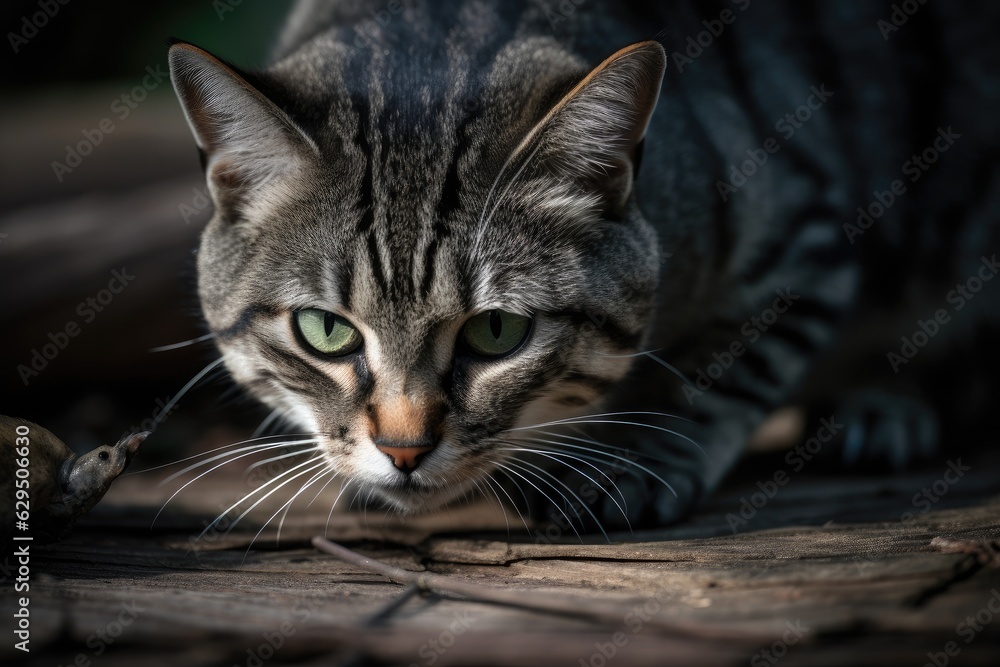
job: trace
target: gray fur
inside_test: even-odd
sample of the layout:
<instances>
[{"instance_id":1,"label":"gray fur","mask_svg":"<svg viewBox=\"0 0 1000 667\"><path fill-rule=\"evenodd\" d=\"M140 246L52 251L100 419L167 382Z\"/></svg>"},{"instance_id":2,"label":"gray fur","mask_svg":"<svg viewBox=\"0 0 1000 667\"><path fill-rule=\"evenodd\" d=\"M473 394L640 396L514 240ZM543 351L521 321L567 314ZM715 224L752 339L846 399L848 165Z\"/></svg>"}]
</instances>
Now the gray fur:
<instances>
[{"instance_id":1,"label":"gray fur","mask_svg":"<svg viewBox=\"0 0 1000 667\"><path fill-rule=\"evenodd\" d=\"M433 508L459 496L506 458L511 429L601 410L688 413L701 425L702 450L657 431L592 431L590 436L663 460L655 469L674 487L672 495L640 485L642 516L660 522L676 519L731 468L752 430L775 408L810 389L812 368L837 341L843 323L877 303L869 289L879 270L866 253L895 259L909 250L927 254L941 236L941 221L920 215L917 195L892 210L860 245L847 244L841 226L898 172L920 133L949 118L910 108L889 89L910 42L876 43L878 11L783 3L721 3L727 9L748 5L714 46L682 72L673 57L720 7L685 3L587 2L563 22L552 22L555 2L411 1L397 15L374 3L299 3L266 70L252 74L238 72L183 44L171 49L171 74L206 161L216 213L205 231L199 256L199 290L206 319L236 381L304 429L323 434L324 456L346 478L368 485L398 509ZM406 481L371 444L364 416L369 406L399 397L445 403L443 440ZM637 353L655 350L689 379L742 337L741 325L770 304L777 290L792 290L797 305L708 390L692 399L674 373L646 358L623 382ZM536 317L530 340L517 354L485 364L455 355L457 334L469 315L495 308ZM773 123L821 85L841 85L753 179L722 203L716 185L771 134ZM322 360L302 349L292 331L291 312L316 307L346 316L365 336L363 353L347 360ZM941 286L971 270L981 239L962 252L949 250ZM961 182L961 167L940 167L921 185L932 198ZM661 38L620 56L567 101L563 97L617 49L652 38ZM890 278L897 295L921 276L902 271ZM355 27L373 19L372 10L389 18L366 38ZM990 146L998 146L996 131L969 117ZM934 30L930 7L913 32ZM972 141L958 146L955 153L974 161ZM916 247L900 229L921 228Z\"/></svg>"},{"instance_id":2,"label":"gray fur","mask_svg":"<svg viewBox=\"0 0 1000 667\"><path fill-rule=\"evenodd\" d=\"M497 454L490 445L508 428L575 415L604 398L593 385L609 386L622 377L646 327L657 269L654 235L630 199L630 152L652 110L662 69L662 51L656 43L622 59L551 119L545 116L589 67L550 36L534 33L498 43L488 16L470 7L444 32L406 13L399 32L418 27L434 47L427 59L391 51L350 49L335 39L336 31L322 33L256 77L260 91L298 106L286 112L275 108L225 67L183 45L171 50L172 75L207 160L207 172L217 212L205 232L199 256L200 293L206 317L236 381L307 430L326 434L326 456L343 476L376 485L382 497L406 509L408 500L397 471L369 444L365 408L404 394L416 403L442 399L448 405L442 441L406 484L436 490L421 506L433 507L460 495ZM470 315L495 308L536 317L528 346L514 356L486 363L454 358L458 330ZM361 359L325 361L302 350L291 329L290 312L308 307L341 313L361 329L366 345ZM303 108L330 110L301 121ZM629 100L646 90L645 110Z\"/></svg>"}]
</instances>

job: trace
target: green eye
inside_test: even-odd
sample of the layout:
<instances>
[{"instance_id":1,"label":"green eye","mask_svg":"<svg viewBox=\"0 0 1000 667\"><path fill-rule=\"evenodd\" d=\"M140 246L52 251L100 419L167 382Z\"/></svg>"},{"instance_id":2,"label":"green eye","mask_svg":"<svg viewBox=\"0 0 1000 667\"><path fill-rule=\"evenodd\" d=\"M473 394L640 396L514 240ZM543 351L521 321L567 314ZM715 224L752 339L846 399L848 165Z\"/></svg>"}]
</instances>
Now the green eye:
<instances>
[{"instance_id":1,"label":"green eye","mask_svg":"<svg viewBox=\"0 0 1000 667\"><path fill-rule=\"evenodd\" d=\"M356 350L362 341L362 337L355 327L345 319L333 313L317 309L309 309L294 312L294 319L297 327L303 339L318 352L329 355L344 355Z\"/></svg>"},{"instance_id":2,"label":"green eye","mask_svg":"<svg viewBox=\"0 0 1000 667\"><path fill-rule=\"evenodd\" d=\"M471 317L465 324L462 330L462 338L467 346L476 354L489 357L497 357L511 352L525 340L530 328L531 318L499 310L491 310Z\"/></svg>"}]
</instances>

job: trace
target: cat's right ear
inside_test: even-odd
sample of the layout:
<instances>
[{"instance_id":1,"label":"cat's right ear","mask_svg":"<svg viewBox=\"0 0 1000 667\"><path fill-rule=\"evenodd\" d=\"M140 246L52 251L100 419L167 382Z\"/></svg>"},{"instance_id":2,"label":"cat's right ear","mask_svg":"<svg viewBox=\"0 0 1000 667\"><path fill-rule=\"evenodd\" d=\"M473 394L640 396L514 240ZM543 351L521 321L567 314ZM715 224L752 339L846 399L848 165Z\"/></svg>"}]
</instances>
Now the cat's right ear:
<instances>
[{"instance_id":1,"label":"cat's right ear","mask_svg":"<svg viewBox=\"0 0 1000 667\"><path fill-rule=\"evenodd\" d=\"M594 197L607 215L620 215L631 194L647 126L658 100L666 65L666 54L662 45L654 41L645 41L621 49L595 68L561 99L533 129L515 152L535 157L535 162L547 168L562 181L576 184L580 191Z\"/></svg>"},{"instance_id":2,"label":"cat's right ear","mask_svg":"<svg viewBox=\"0 0 1000 667\"><path fill-rule=\"evenodd\" d=\"M318 152L314 143L285 113L232 67L202 49L184 42L176 42L169 48L168 59L171 79L190 127L203 154L209 188L218 213L233 219L246 217L250 209L272 201L306 173L305 166Z\"/></svg>"}]
</instances>

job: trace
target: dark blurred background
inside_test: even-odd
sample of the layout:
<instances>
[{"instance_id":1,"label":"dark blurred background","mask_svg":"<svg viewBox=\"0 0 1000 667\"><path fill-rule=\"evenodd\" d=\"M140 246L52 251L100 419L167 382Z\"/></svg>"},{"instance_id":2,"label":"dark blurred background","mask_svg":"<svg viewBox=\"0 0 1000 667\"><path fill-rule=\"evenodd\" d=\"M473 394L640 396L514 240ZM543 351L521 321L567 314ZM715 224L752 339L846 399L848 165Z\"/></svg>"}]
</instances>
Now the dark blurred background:
<instances>
[{"instance_id":1,"label":"dark blurred background","mask_svg":"<svg viewBox=\"0 0 1000 667\"><path fill-rule=\"evenodd\" d=\"M186 0L167 2L12 0L0 7L2 70L0 74L0 285L0 413L36 421L79 450L115 440L130 428L155 429L141 457L146 464L175 459L188 448L225 444L253 429L267 413L239 395L221 372L209 375L164 416L162 407L215 356L211 343L204 342L170 351L149 352L153 348L196 338L204 333L195 296L194 253L198 236L210 214L196 149L166 75L166 42L173 37L191 41L243 66L262 65L290 2L254 0ZM114 277L123 274L124 288Z\"/></svg>"}]
</instances>

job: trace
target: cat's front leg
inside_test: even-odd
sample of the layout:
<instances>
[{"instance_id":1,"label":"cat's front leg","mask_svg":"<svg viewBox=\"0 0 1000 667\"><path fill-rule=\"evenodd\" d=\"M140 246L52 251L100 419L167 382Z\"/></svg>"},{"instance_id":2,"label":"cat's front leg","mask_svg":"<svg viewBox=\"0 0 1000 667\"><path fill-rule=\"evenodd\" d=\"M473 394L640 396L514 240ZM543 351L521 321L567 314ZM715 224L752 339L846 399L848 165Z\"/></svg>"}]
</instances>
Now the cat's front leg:
<instances>
[{"instance_id":1,"label":"cat's front leg","mask_svg":"<svg viewBox=\"0 0 1000 667\"><path fill-rule=\"evenodd\" d=\"M808 374L817 356L833 341L854 296L855 267L847 260L824 277L813 276L796 287L790 280L784 286L780 271L755 287L732 291L741 307L717 308L685 331L678 325L678 316L659 318L651 336L647 352L639 355L632 372L606 407L606 413L619 413L590 428L587 435L619 455L636 459L616 486L617 498L604 493L595 512L604 526L666 525L687 516L737 463L756 427L790 396Z\"/></svg>"}]
</instances>

